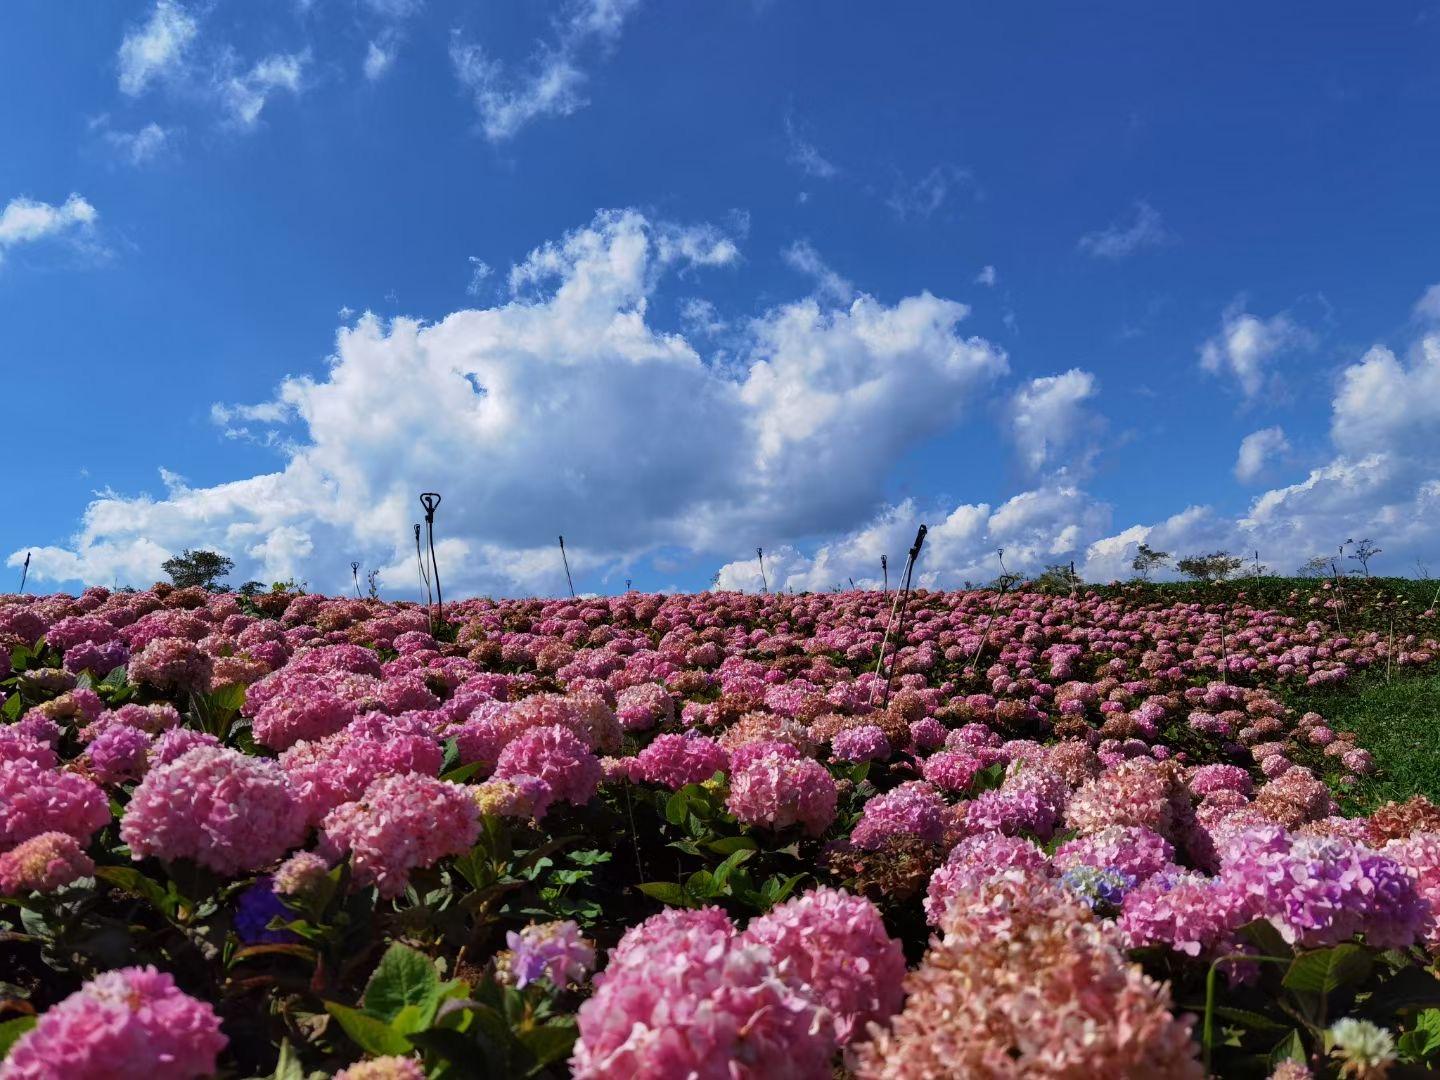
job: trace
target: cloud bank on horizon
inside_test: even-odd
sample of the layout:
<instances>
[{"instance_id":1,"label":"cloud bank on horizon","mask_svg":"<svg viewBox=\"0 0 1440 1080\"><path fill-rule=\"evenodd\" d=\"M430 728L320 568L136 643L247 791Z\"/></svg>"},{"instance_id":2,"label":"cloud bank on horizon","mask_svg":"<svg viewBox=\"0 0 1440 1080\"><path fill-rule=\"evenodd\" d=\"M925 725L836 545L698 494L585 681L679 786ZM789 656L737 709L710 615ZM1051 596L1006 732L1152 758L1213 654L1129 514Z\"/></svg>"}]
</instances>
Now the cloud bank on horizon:
<instances>
[{"instance_id":1,"label":"cloud bank on horizon","mask_svg":"<svg viewBox=\"0 0 1440 1080\"><path fill-rule=\"evenodd\" d=\"M1021 571L1072 561L1092 580L1125 576L1138 543L1178 552L1217 548L1306 554L1329 549L1340 534L1382 534L1388 551L1424 555L1440 511L1440 329L1424 331L1403 357L1378 344L1341 372L1332 404L1329 457L1296 483L1264 491L1243 516L1228 518L1203 505L1182 506L1160 521L1116 524L1114 510L1085 490L1104 425L1096 377L1077 368L1003 389L1010 367L1004 348L962 330L970 307L925 291L889 304L835 284L809 244L798 268L814 279L813 295L767 307L736 332L719 360L682 334L650 325L646 306L666 276L742 273L739 241L715 226L654 221L634 209L599 212L591 222L535 249L508 272L510 298L492 307L457 311L433 323L365 314L340 329L327 373L283 381L272 400L252 405L214 405L213 418L231 434L286 447L281 470L201 488L166 470L162 498L104 493L90 504L72 544L14 551L12 566L33 549L36 578L94 583L157 579L160 562L182 547L208 547L232 555L245 576L267 581L331 576L340 552L363 552L389 581L408 578L415 493L425 486L444 492L440 550L451 589L469 593L556 592L564 581L550 535L565 532L576 568L616 579L637 561L674 549L717 558L719 587L753 590L761 586L753 540L766 547L770 587L802 589L879 585L879 555L898 559L922 519L932 526L918 580L929 587L986 581L997 574L996 550ZM964 422L1000 399L1009 447L1032 485L997 505L884 498L889 464L930 437ZM1250 480L1288 443L1276 427L1249 435L1240 448L1237 473Z\"/></svg>"}]
</instances>

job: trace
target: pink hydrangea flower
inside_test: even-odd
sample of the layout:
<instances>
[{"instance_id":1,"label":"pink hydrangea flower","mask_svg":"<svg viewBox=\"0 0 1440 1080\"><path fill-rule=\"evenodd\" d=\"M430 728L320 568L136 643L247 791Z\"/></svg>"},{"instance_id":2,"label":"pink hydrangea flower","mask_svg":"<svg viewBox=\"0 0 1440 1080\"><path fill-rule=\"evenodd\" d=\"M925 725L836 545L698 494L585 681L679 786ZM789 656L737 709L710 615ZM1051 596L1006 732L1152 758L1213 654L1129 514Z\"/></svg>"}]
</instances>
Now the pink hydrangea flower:
<instances>
[{"instance_id":1,"label":"pink hydrangea flower","mask_svg":"<svg viewBox=\"0 0 1440 1080\"><path fill-rule=\"evenodd\" d=\"M120 724L108 728L92 741L86 751L86 756L95 775L103 784L114 785L140 778L148 767L148 754L154 737L140 729Z\"/></svg>"},{"instance_id":2,"label":"pink hydrangea flower","mask_svg":"<svg viewBox=\"0 0 1440 1080\"><path fill-rule=\"evenodd\" d=\"M888 839L895 836L913 836L930 843L940 843L945 834L948 821L948 806L941 794L925 781L907 781L889 792L871 797L864 805L861 818L851 833L851 843L863 850L876 850Z\"/></svg>"},{"instance_id":3,"label":"pink hydrangea flower","mask_svg":"<svg viewBox=\"0 0 1440 1080\"><path fill-rule=\"evenodd\" d=\"M795 977L833 1016L837 1041L843 1046L865 1031L870 1022L884 1023L901 1005L906 964L900 942L889 935L879 912L870 901L833 888L819 887L775 907L749 924L745 935L768 946L781 973Z\"/></svg>"},{"instance_id":4,"label":"pink hydrangea flower","mask_svg":"<svg viewBox=\"0 0 1440 1080\"><path fill-rule=\"evenodd\" d=\"M16 1042L0 1071L3 1080L188 1080L214 1074L218 1054L228 1045L213 1007L180 991L169 974L148 966L117 969L100 974L46 1012L35 1027Z\"/></svg>"},{"instance_id":5,"label":"pink hydrangea flower","mask_svg":"<svg viewBox=\"0 0 1440 1080\"><path fill-rule=\"evenodd\" d=\"M690 735L664 734L658 736L633 759L632 775L638 780L660 784L674 791L690 783L701 783L729 767L729 755L719 743L709 737Z\"/></svg>"},{"instance_id":6,"label":"pink hydrangea flower","mask_svg":"<svg viewBox=\"0 0 1440 1080\"><path fill-rule=\"evenodd\" d=\"M329 813L322 823L320 854L328 858L350 853L356 880L362 884L374 883L383 897L395 897L405 890L411 870L430 866L446 856L462 854L474 845L479 829L479 811L466 788L417 773L404 773L376 779L360 800L344 804Z\"/></svg>"},{"instance_id":7,"label":"pink hydrangea flower","mask_svg":"<svg viewBox=\"0 0 1440 1080\"><path fill-rule=\"evenodd\" d=\"M352 1065L336 1073L333 1080L425 1080L425 1072L420 1062L413 1058L386 1055Z\"/></svg>"},{"instance_id":8,"label":"pink hydrangea flower","mask_svg":"<svg viewBox=\"0 0 1440 1080\"><path fill-rule=\"evenodd\" d=\"M304 810L283 771L275 762L249 756L226 748L202 746L190 750L168 764L152 768L136 790L121 822L121 836L137 860L151 855L164 860L188 859L227 877L262 868L302 842L306 828Z\"/></svg>"},{"instance_id":9,"label":"pink hydrangea flower","mask_svg":"<svg viewBox=\"0 0 1440 1080\"><path fill-rule=\"evenodd\" d=\"M0 856L0 895L15 895L27 892L48 893L94 873L94 864L75 837L63 832L46 832L33 837Z\"/></svg>"},{"instance_id":10,"label":"pink hydrangea flower","mask_svg":"<svg viewBox=\"0 0 1440 1080\"><path fill-rule=\"evenodd\" d=\"M541 978L548 979L553 986L561 988L584 983L595 964L595 951L592 943L583 937L576 922L567 920L530 925L518 932L507 932L506 943L511 954L509 970L517 988L523 988L529 983Z\"/></svg>"},{"instance_id":11,"label":"pink hydrangea flower","mask_svg":"<svg viewBox=\"0 0 1440 1080\"><path fill-rule=\"evenodd\" d=\"M855 763L889 759L891 753L891 746L881 727L874 725L862 725L840 731L830 740L834 759L840 762Z\"/></svg>"},{"instance_id":12,"label":"pink hydrangea flower","mask_svg":"<svg viewBox=\"0 0 1440 1080\"><path fill-rule=\"evenodd\" d=\"M43 833L59 831L68 834L84 844L111 819L109 805L102 789L90 781L75 774L43 768L29 759L0 761L0 850L7 850Z\"/></svg>"},{"instance_id":13,"label":"pink hydrangea flower","mask_svg":"<svg viewBox=\"0 0 1440 1080\"><path fill-rule=\"evenodd\" d=\"M558 725L548 725L528 730L511 741L500 754L495 774L500 779L521 775L537 776L548 784L555 799L579 806L587 803L594 797L602 776L599 760L569 727Z\"/></svg>"},{"instance_id":14,"label":"pink hydrangea flower","mask_svg":"<svg viewBox=\"0 0 1440 1080\"><path fill-rule=\"evenodd\" d=\"M728 808L742 823L776 829L798 824L811 836L819 836L835 819L838 793L834 779L824 767L812 759L801 757L791 748L789 754L777 748L776 744L763 744L757 755L744 757L737 753L732 754L732 772Z\"/></svg>"},{"instance_id":15,"label":"pink hydrangea flower","mask_svg":"<svg viewBox=\"0 0 1440 1080\"><path fill-rule=\"evenodd\" d=\"M808 993L782 976L768 947L736 933L725 918L690 911L678 917L664 914L655 928L644 925L625 935L597 983L597 991L579 1008L579 1037L570 1064L576 1080L601 1080L621 1076L642 1080L694 1077L698 1080L778 1076L804 1080L828 1080L835 1044L831 1016Z\"/></svg>"}]
</instances>

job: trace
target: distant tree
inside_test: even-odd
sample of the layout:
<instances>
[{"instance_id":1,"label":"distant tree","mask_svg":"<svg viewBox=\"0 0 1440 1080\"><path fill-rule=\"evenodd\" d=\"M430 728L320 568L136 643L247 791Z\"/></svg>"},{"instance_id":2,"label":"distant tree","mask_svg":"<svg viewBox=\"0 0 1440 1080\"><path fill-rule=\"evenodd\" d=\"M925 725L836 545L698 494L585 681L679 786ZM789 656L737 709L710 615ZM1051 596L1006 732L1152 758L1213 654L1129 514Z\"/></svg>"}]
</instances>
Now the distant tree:
<instances>
[{"instance_id":1,"label":"distant tree","mask_svg":"<svg viewBox=\"0 0 1440 1080\"><path fill-rule=\"evenodd\" d=\"M1332 559L1329 555L1316 555L1308 559L1298 569L1299 576L1306 578L1318 579L1324 577L1330 572Z\"/></svg>"},{"instance_id":2,"label":"distant tree","mask_svg":"<svg viewBox=\"0 0 1440 1080\"><path fill-rule=\"evenodd\" d=\"M252 598L266 591L266 587L263 583L253 580L249 580L242 584L236 591L240 595L247 598Z\"/></svg>"},{"instance_id":3,"label":"distant tree","mask_svg":"<svg viewBox=\"0 0 1440 1080\"><path fill-rule=\"evenodd\" d=\"M1370 578L1368 566L1369 560L1382 552L1371 539L1365 538L1356 542L1354 552L1347 557L1350 559L1359 562L1365 577Z\"/></svg>"},{"instance_id":4,"label":"distant tree","mask_svg":"<svg viewBox=\"0 0 1440 1080\"><path fill-rule=\"evenodd\" d=\"M1171 557L1170 553L1151 548L1142 541L1138 546L1137 554L1132 561L1132 569L1138 573L1142 580L1148 581L1150 573L1154 570L1163 566L1170 561Z\"/></svg>"},{"instance_id":5,"label":"distant tree","mask_svg":"<svg viewBox=\"0 0 1440 1080\"><path fill-rule=\"evenodd\" d=\"M1004 594L1025 581L1025 575L1015 572L1006 572L999 574L988 587Z\"/></svg>"},{"instance_id":6,"label":"distant tree","mask_svg":"<svg viewBox=\"0 0 1440 1080\"><path fill-rule=\"evenodd\" d=\"M226 591L219 582L233 570L234 564L232 559L212 551L186 549L181 555L172 557L163 562L161 567L177 588L198 587L211 591Z\"/></svg>"},{"instance_id":7,"label":"distant tree","mask_svg":"<svg viewBox=\"0 0 1440 1080\"><path fill-rule=\"evenodd\" d=\"M1072 591L1082 586L1083 581L1070 564L1051 564L1031 583L1038 589L1049 591Z\"/></svg>"},{"instance_id":8,"label":"distant tree","mask_svg":"<svg viewBox=\"0 0 1440 1080\"><path fill-rule=\"evenodd\" d=\"M370 600L378 600L380 596L379 587L379 569L371 569L367 574L367 595Z\"/></svg>"},{"instance_id":9,"label":"distant tree","mask_svg":"<svg viewBox=\"0 0 1440 1080\"><path fill-rule=\"evenodd\" d=\"M1212 553L1191 555L1177 560L1176 567L1181 573L1194 580L1206 583L1213 583L1226 580L1237 572L1243 564L1243 560L1224 551L1217 551Z\"/></svg>"}]
</instances>

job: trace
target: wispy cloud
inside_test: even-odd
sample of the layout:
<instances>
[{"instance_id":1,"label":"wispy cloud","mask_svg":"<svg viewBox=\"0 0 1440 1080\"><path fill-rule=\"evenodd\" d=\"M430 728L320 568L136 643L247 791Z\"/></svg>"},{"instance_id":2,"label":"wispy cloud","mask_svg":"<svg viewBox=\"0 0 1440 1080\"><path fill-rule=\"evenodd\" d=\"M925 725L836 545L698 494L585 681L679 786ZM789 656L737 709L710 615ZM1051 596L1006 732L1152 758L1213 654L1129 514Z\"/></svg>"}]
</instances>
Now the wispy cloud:
<instances>
[{"instance_id":1,"label":"wispy cloud","mask_svg":"<svg viewBox=\"0 0 1440 1080\"><path fill-rule=\"evenodd\" d=\"M309 50L296 53L271 55L262 59L245 72L222 78L218 85L221 97L234 124L243 129L253 128L258 122L261 114L271 95L280 90L297 95L301 89L302 73L310 58Z\"/></svg>"},{"instance_id":2,"label":"wispy cloud","mask_svg":"<svg viewBox=\"0 0 1440 1080\"><path fill-rule=\"evenodd\" d=\"M527 73L510 78L503 64L478 44L465 41L457 30L449 50L456 76L471 96L485 136L494 143L506 140L537 119L570 115L589 104L582 91L588 77L581 65L587 53L611 49L620 37L626 19L638 6L640 0L577 0L555 26L554 41L543 43L529 59Z\"/></svg>"},{"instance_id":3,"label":"wispy cloud","mask_svg":"<svg viewBox=\"0 0 1440 1080\"><path fill-rule=\"evenodd\" d=\"M953 191L960 187L974 185L974 176L970 171L953 165L942 164L934 167L916 181L899 178L885 204L902 220L929 218L943 206Z\"/></svg>"},{"instance_id":4,"label":"wispy cloud","mask_svg":"<svg viewBox=\"0 0 1440 1080\"><path fill-rule=\"evenodd\" d=\"M1174 241L1175 237L1164 224L1161 213L1144 200L1136 202L1131 218L1113 222L1106 228L1083 235L1078 242L1079 249L1095 257L1116 260L1122 259L1148 248L1158 247Z\"/></svg>"},{"instance_id":5,"label":"wispy cloud","mask_svg":"<svg viewBox=\"0 0 1440 1080\"><path fill-rule=\"evenodd\" d=\"M996 285L998 281L998 274L995 267L987 264L981 268L974 279L974 283L988 287L992 287Z\"/></svg>"},{"instance_id":6,"label":"wispy cloud","mask_svg":"<svg viewBox=\"0 0 1440 1080\"><path fill-rule=\"evenodd\" d=\"M817 146L801 132L792 113L787 112L784 118L784 124L787 143L787 161L801 170L805 175L819 179L832 179L839 173L838 167L821 153Z\"/></svg>"},{"instance_id":7,"label":"wispy cloud","mask_svg":"<svg viewBox=\"0 0 1440 1080\"><path fill-rule=\"evenodd\" d=\"M183 64L186 51L198 33L198 22L182 5L174 0L158 0L149 19L124 37L118 52L119 87L126 95L139 96L156 80L174 75Z\"/></svg>"},{"instance_id":8,"label":"wispy cloud","mask_svg":"<svg viewBox=\"0 0 1440 1080\"><path fill-rule=\"evenodd\" d=\"M798 240L782 251L782 258L792 268L814 279L817 295L842 303L851 300L856 293L853 284L830 267L807 240Z\"/></svg>"},{"instance_id":9,"label":"wispy cloud","mask_svg":"<svg viewBox=\"0 0 1440 1080\"><path fill-rule=\"evenodd\" d=\"M1235 379L1246 399L1254 399L1275 382L1269 369L1273 360L1285 352L1315 346L1315 336L1284 312L1267 319L1245 312L1240 298L1223 312L1220 332L1205 341L1200 347L1200 363L1203 370L1214 375L1227 375Z\"/></svg>"},{"instance_id":10,"label":"wispy cloud","mask_svg":"<svg viewBox=\"0 0 1440 1080\"><path fill-rule=\"evenodd\" d=\"M91 126L99 130L99 136L121 161L134 166L144 165L160 157L171 143L175 132L153 121L134 131L115 130L108 126L108 117L102 117Z\"/></svg>"},{"instance_id":11,"label":"wispy cloud","mask_svg":"<svg viewBox=\"0 0 1440 1080\"><path fill-rule=\"evenodd\" d=\"M82 242L89 238L100 214L82 195L72 193L61 205L54 205L23 196L13 198L0 213L0 262L7 252L19 246L56 238L67 238Z\"/></svg>"}]
</instances>

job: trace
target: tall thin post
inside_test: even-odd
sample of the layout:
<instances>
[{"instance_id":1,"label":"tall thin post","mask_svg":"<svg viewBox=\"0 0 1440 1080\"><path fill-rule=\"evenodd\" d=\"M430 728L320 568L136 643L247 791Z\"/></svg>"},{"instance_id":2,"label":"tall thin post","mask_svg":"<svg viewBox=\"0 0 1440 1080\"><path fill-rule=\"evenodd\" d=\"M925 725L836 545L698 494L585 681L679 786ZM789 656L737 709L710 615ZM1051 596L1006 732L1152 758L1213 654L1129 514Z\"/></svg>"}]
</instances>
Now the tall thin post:
<instances>
[{"instance_id":1,"label":"tall thin post","mask_svg":"<svg viewBox=\"0 0 1440 1080\"><path fill-rule=\"evenodd\" d=\"M888 560L886 555L882 554L880 558L882 573L882 591L888 594Z\"/></svg>"},{"instance_id":2,"label":"tall thin post","mask_svg":"<svg viewBox=\"0 0 1440 1080\"><path fill-rule=\"evenodd\" d=\"M892 626L896 628L897 654L903 640L903 629L905 610L911 586L914 567L928 530L926 524L920 524L914 543L910 548L900 590L892 606L891 614L883 637L876 670L877 681L883 669L886 674L882 708L887 707L893 676L893 663L888 669L885 665L886 653ZM874 687L873 683L869 703L873 705Z\"/></svg>"},{"instance_id":3,"label":"tall thin post","mask_svg":"<svg viewBox=\"0 0 1440 1080\"><path fill-rule=\"evenodd\" d=\"M570 595L573 599L576 596L566 553L563 535L559 535L559 545L568 585Z\"/></svg>"},{"instance_id":4,"label":"tall thin post","mask_svg":"<svg viewBox=\"0 0 1440 1080\"><path fill-rule=\"evenodd\" d=\"M765 572L763 560L763 549L757 546L757 558L759 565L759 569L762 580L762 592L768 593L768 583Z\"/></svg>"},{"instance_id":5,"label":"tall thin post","mask_svg":"<svg viewBox=\"0 0 1440 1080\"><path fill-rule=\"evenodd\" d=\"M358 599L362 598L361 590L358 581L358 569L361 564L357 561L352 561L350 564L352 571L352 578Z\"/></svg>"},{"instance_id":6,"label":"tall thin post","mask_svg":"<svg viewBox=\"0 0 1440 1080\"><path fill-rule=\"evenodd\" d=\"M414 525L414 533L418 571L426 590L427 611L433 604L433 594L431 584L430 573L422 553L421 526L417 521Z\"/></svg>"},{"instance_id":7,"label":"tall thin post","mask_svg":"<svg viewBox=\"0 0 1440 1080\"><path fill-rule=\"evenodd\" d=\"M22 568L22 576L20 584L20 594L24 592L28 575L28 570L30 563L32 553L27 552Z\"/></svg>"},{"instance_id":8,"label":"tall thin post","mask_svg":"<svg viewBox=\"0 0 1440 1080\"><path fill-rule=\"evenodd\" d=\"M434 582L437 615L435 621L436 625L443 621L443 596L438 571L438 563L435 553L433 530L435 511L441 501L441 495L434 492L421 493L420 501L426 512L425 518L431 566Z\"/></svg>"}]
</instances>

